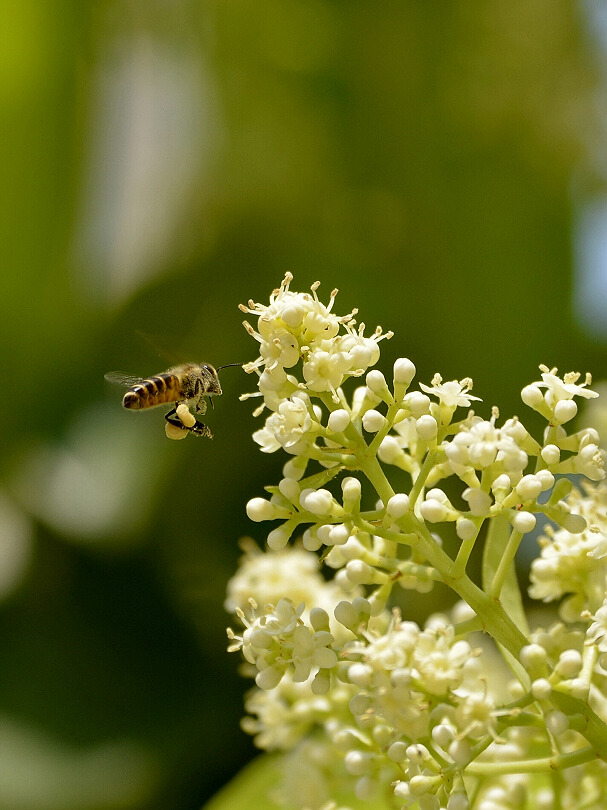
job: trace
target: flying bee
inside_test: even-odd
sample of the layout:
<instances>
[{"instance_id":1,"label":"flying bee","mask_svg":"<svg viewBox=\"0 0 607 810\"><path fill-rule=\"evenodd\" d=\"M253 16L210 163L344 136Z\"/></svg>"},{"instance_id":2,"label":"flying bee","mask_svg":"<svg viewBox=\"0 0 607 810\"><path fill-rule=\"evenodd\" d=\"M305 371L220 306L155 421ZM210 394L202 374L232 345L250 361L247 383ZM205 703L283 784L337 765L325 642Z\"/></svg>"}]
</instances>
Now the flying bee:
<instances>
[{"instance_id":1,"label":"flying bee","mask_svg":"<svg viewBox=\"0 0 607 810\"><path fill-rule=\"evenodd\" d=\"M123 407L130 410L146 409L172 403L177 403L165 415L166 421L175 428L191 432L195 435L212 438L212 432L196 417L205 413L208 404L204 398L221 395L222 391L217 370L209 364L187 363L171 368L166 371L148 378L140 378L117 372L108 372L105 377L109 382L127 386L129 390L125 393L122 402Z\"/></svg>"}]
</instances>

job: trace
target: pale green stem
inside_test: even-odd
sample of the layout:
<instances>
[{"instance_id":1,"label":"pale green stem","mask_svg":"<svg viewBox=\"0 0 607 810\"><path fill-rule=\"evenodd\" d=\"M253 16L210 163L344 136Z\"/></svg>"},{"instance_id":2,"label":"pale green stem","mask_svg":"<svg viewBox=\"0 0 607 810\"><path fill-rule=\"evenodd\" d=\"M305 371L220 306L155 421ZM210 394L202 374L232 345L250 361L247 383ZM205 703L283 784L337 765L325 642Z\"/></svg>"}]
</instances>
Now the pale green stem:
<instances>
[{"instance_id":1,"label":"pale green stem","mask_svg":"<svg viewBox=\"0 0 607 810\"><path fill-rule=\"evenodd\" d=\"M489 597L495 599L499 599L501 591L523 536L524 535L513 529L507 543L488 592Z\"/></svg>"},{"instance_id":2,"label":"pale green stem","mask_svg":"<svg viewBox=\"0 0 607 810\"><path fill-rule=\"evenodd\" d=\"M481 526L478 526L475 536L469 540L462 542L457 554L453 569L453 575L456 577L461 576L465 571L471 553L478 537Z\"/></svg>"},{"instance_id":3,"label":"pale green stem","mask_svg":"<svg viewBox=\"0 0 607 810\"><path fill-rule=\"evenodd\" d=\"M429 451L427 454L419 473L413 484L409 496L412 507L416 502L419 496L429 474L435 465L437 453L436 451Z\"/></svg>"},{"instance_id":4,"label":"pale green stem","mask_svg":"<svg viewBox=\"0 0 607 810\"><path fill-rule=\"evenodd\" d=\"M570 753L550 757L507 762L471 762L466 767L466 773L470 775L479 775L490 776L521 773L551 773L557 770L562 770L582 764L598 758L594 749L590 746Z\"/></svg>"}]
</instances>

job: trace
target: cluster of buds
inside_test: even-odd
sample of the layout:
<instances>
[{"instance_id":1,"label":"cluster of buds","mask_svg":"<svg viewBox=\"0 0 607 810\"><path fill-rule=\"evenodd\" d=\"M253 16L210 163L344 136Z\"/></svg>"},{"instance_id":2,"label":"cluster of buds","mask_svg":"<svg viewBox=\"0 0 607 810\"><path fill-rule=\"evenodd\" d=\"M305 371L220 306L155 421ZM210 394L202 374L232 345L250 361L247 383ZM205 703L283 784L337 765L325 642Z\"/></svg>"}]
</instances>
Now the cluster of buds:
<instances>
[{"instance_id":1,"label":"cluster of buds","mask_svg":"<svg viewBox=\"0 0 607 810\"><path fill-rule=\"evenodd\" d=\"M590 379L540 366L541 379L523 388L522 401L548 420L541 441L533 437L516 416L499 423L497 407L486 420L473 412L472 380L446 381L439 375L413 389L416 368L407 357L395 361L390 381L377 369L381 339L393 336L378 327L370 338L355 324L356 309L342 317L333 312L336 290L324 306L313 284L311 294L291 292L289 273L266 305L251 302L241 309L257 317L257 325L244 324L259 345L259 357L245 368L258 376L259 414L268 409L265 425L252 436L263 452L286 451L283 479L247 504L247 514L254 522L273 521L265 553L249 554L230 586L227 606L245 627L241 635L230 629L231 649L241 651L257 686L248 697L246 726L262 748L312 754L315 742L325 770L319 783L328 784L326 766L361 799L370 799L389 784L400 807L456 810L513 807L525 797L539 807L558 790L561 806L567 807L562 776L549 789L529 776L553 768L570 781L571 766L594 762L583 785L602 786L598 801L607 801L607 765L600 759L607 750L607 702L599 697L604 686L602 664L607 664L607 515L602 484L576 490L567 475L575 474L598 483L605 474L596 430L566 431L577 410L576 398L595 398ZM532 566L530 596L547 601L561 599L561 621L533 633L528 629L512 564L523 537L536 530L538 517L544 527L540 557ZM396 587L428 592L438 581L450 587L461 600L453 616L431 616L424 627L403 619L393 606ZM508 686L495 654L473 642L470 634L481 629L496 642L517 679ZM468 560L476 543L484 543L482 588L468 577ZM320 807L332 798L329 786L327 797L290 796L297 807ZM442 548L441 535L450 523L459 544L452 557ZM347 398L342 385L352 377L365 379ZM503 775L517 776L515 793L504 788ZM321 578L317 553L334 576ZM586 631L569 629L570 622L586 622Z\"/></svg>"}]
</instances>

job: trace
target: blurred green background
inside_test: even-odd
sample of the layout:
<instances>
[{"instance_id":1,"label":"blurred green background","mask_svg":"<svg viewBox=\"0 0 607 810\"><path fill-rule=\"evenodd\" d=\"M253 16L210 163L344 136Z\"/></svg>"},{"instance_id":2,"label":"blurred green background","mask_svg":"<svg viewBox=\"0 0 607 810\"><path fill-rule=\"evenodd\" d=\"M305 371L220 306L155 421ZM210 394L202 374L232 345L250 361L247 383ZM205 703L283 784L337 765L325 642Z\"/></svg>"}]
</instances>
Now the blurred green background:
<instances>
[{"instance_id":1,"label":"blurred green background","mask_svg":"<svg viewBox=\"0 0 607 810\"><path fill-rule=\"evenodd\" d=\"M397 333L381 350L386 373L396 356L408 356L417 364L420 379L473 377L484 415L496 403L505 417L521 410L518 390L537 376L539 362L607 377L607 224L605 112L607 15L605 3L498 0L486 2L338 2L334 0L57 0L53 3L1 0L0 107L2 137L0 339L5 386L0 411L3 457L0 503L0 806L13 810L195 810L252 755L239 726L243 685L226 650L223 589L237 562L237 539L248 533L263 541L263 527L247 524L245 502L277 479L283 459L258 455L252 442L252 406L237 399L253 383L236 368L223 372L224 395L208 418L215 440L166 441L161 413L129 415L102 376L108 369L149 376L172 364L136 336L143 331L180 359L227 363L254 359L257 350L242 328L237 303L266 298L289 269L298 291L321 279L325 297L338 286L337 312L359 307L361 320Z\"/></svg>"}]
</instances>

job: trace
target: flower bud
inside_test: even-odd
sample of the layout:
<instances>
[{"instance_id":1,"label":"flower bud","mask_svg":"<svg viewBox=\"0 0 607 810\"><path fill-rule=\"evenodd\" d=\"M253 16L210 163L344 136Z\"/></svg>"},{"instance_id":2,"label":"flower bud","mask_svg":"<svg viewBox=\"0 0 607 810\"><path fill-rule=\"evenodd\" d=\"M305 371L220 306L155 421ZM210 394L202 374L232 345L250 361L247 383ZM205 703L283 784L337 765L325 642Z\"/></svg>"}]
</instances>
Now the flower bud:
<instances>
[{"instance_id":1,"label":"flower bud","mask_svg":"<svg viewBox=\"0 0 607 810\"><path fill-rule=\"evenodd\" d=\"M410 501L409 496L403 493L397 493L389 499L386 508L386 514L392 519L397 520L409 511L410 507Z\"/></svg>"},{"instance_id":2,"label":"flower bud","mask_svg":"<svg viewBox=\"0 0 607 810\"><path fill-rule=\"evenodd\" d=\"M292 533L292 525L288 522L273 530L269 533L266 541L269 548L273 551L279 551L285 547Z\"/></svg>"},{"instance_id":3,"label":"flower bud","mask_svg":"<svg viewBox=\"0 0 607 810\"><path fill-rule=\"evenodd\" d=\"M538 480L540 480L542 487L542 491L546 491L553 487L555 482L555 477L550 471L546 470L539 470L535 475Z\"/></svg>"},{"instance_id":4,"label":"flower bud","mask_svg":"<svg viewBox=\"0 0 607 810\"><path fill-rule=\"evenodd\" d=\"M456 522L456 532L458 537L463 541L468 541L474 539L478 531L476 526L473 521L467 518L459 518Z\"/></svg>"},{"instance_id":5,"label":"flower bud","mask_svg":"<svg viewBox=\"0 0 607 810\"><path fill-rule=\"evenodd\" d=\"M421 438L426 441L431 441L436 437L438 430L438 425L435 418L427 413L417 419L415 425L416 431Z\"/></svg>"},{"instance_id":6,"label":"flower bud","mask_svg":"<svg viewBox=\"0 0 607 810\"><path fill-rule=\"evenodd\" d=\"M333 432L340 433L344 431L349 425L351 420L349 412L344 409L339 409L332 412L329 416L327 424L329 430Z\"/></svg>"},{"instance_id":7,"label":"flower bud","mask_svg":"<svg viewBox=\"0 0 607 810\"><path fill-rule=\"evenodd\" d=\"M572 419L576 416L578 409L576 402L573 400L562 400L557 402L554 409L554 421L560 424L564 424Z\"/></svg>"},{"instance_id":8,"label":"flower bud","mask_svg":"<svg viewBox=\"0 0 607 810\"><path fill-rule=\"evenodd\" d=\"M569 649L561 653L555 667L555 671L562 679L569 679L578 675L582 668L583 664L581 655L577 650Z\"/></svg>"},{"instance_id":9,"label":"flower bud","mask_svg":"<svg viewBox=\"0 0 607 810\"><path fill-rule=\"evenodd\" d=\"M512 526L518 533L525 534L534 530L536 524L536 518L532 513L525 511L516 511L511 519Z\"/></svg>"},{"instance_id":10,"label":"flower bud","mask_svg":"<svg viewBox=\"0 0 607 810\"><path fill-rule=\"evenodd\" d=\"M408 358L400 358L395 361L393 369L393 374L394 384L397 385L408 386L416 375L416 367Z\"/></svg>"},{"instance_id":11,"label":"flower bud","mask_svg":"<svg viewBox=\"0 0 607 810\"><path fill-rule=\"evenodd\" d=\"M557 464L560 460L560 449L557 445L549 444L544 447L541 451L541 456L543 461L548 465L553 465Z\"/></svg>"},{"instance_id":12,"label":"flower bud","mask_svg":"<svg viewBox=\"0 0 607 810\"><path fill-rule=\"evenodd\" d=\"M382 372L378 370L373 370L367 373L365 380L367 387L374 393L383 400L390 402L392 401L392 397L390 393L384 376Z\"/></svg>"},{"instance_id":13,"label":"flower bud","mask_svg":"<svg viewBox=\"0 0 607 810\"><path fill-rule=\"evenodd\" d=\"M365 431L372 433L376 433L384 427L386 423L386 419L381 413L374 409L367 410L362 418L362 424Z\"/></svg>"},{"instance_id":14,"label":"flower bud","mask_svg":"<svg viewBox=\"0 0 607 810\"><path fill-rule=\"evenodd\" d=\"M517 493L522 501L534 500L538 497L542 490L542 483L537 476L530 474L524 476L515 487Z\"/></svg>"},{"instance_id":15,"label":"flower bud","mask_svg":"<svg viewBox=\"0 0 607 810\"><path fill-rule=\"evenodd\" d=\"M423 518L428 521L434 523L446 520L448 513L447 508L440 502L431 498L430 500L425 500L420 506L420 511Z\"/></svg>"},{"instance_id":16,"label":"flower bud","mask_svg":"<svg viewBox=\"0 0 607 810\"><path fill-rule=\"evenodd\" d=\"M544 398L540 389L534 385L528 385L521 390L521 398L524 403L535 410L540 410L544 404Z\"/></svg>"},{"instance_id":17,"label":"flower bud","mask_svg":"<svg viewBox=\"0 0 607 810\"><path fill-rule=\"evenodd\" d=\"M350 513L359 509L362 489L359 479L352 477L347 477L343 479L341 484L343 496L343 507L345 511Z\"/></svg>"},{"instance_id":18,"label":"flower bud","mask_svg":"<svg viewBox=\"0 0 607 810\"><path fill-rule=\"evenodd\" d=\"M277 506L264 498L258 497L250 500L246 506L246 511L248 518L255 522L261 522L267 520L272 520L281 517L288 517L287 511Z\"/></svg>"},{"instance_id":19,"label":"flower bud","mask_svg":"<svg viewBox=\"0 0 607 810\"><path fill-rule=\"evenodd\" d=\"M414 391L409 394L405 397L405 404L411 412L412 416L416 419L429 412L431 401L429 397L423 393Z\"/></svg>"},{"instance_id":20,"label":"flower bud","mask_svg":"<svg viewBox=\"0 0 607 810\"><path fill-rule=\"evenodd\" d=\"M303 509L317 515L329 515L333 507L334 501L332 494L327 490L322 488L317 490L311 489L303 489L300 495L299 502Z\"/></svg>"}]
</instances>

